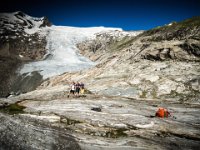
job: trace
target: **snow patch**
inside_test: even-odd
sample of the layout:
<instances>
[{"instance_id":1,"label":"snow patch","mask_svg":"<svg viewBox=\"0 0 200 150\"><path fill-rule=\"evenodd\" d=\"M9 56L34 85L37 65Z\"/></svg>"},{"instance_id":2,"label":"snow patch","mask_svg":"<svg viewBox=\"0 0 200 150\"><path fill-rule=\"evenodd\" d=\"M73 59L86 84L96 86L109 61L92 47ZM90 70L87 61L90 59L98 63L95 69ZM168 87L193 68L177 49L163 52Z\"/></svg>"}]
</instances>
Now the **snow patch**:
<instances>
[{"instance_id":1,"label":"snow patch","mask_svg":"<svg viewBox=\"0 0 200 150\"><path fill-rule=\"evenodd\" d=\"M148 124L136 124L135 126L138 128L150 128L154 126L154 122L152 121Z\"/></svg>"},{"instance_id":2,"label":"snow patch","mask_svg":"<svg viewBox=\"0 0 200 150\"><path fill-rule=\"evenodd\" d=\"M19 55L20 59L21 58L25 57L23 55Z\"/></svg>"},{"instance_id":3,"label":"snow patch","mask_svg":"<svg viewBox=\"0 0 200 150\"><path fill-rule=\"evenodd\" d=\"M21 114L21 116L25 116L40 120L51 122L59 122L60 121L60 117L55 115L43 115L37 116L39 115L25 114Z\"/></svg>"}]
</instances>

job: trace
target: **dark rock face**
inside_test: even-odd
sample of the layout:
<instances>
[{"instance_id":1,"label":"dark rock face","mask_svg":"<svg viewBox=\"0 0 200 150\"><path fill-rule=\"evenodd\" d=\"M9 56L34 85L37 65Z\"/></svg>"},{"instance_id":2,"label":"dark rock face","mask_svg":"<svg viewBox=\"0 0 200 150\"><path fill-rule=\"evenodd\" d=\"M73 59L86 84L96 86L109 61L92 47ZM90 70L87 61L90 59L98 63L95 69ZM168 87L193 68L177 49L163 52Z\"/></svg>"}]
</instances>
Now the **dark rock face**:
<instances>
[{"instance_id":1,"label":"dark rock face","mask_svg":"<svg viewBox=\"0 0 200 150\"><path fill-rule=\"evenodd\" d=\"M103 111L101 110L102 108L98 106L94 106L96 107L92 107L91 110L98 112L99 112Z\"/></svg>"},{"instance_id":2,"label":"dark rock face","mask_svg":"<svg viewBox=\"0 0 200 150\"><path fill-rule=\"evenodd\" d=\"M200 60L200 52L199 41L193 40L180 41L172 42L174 41L162 42L157 42L157 43L153 45L153 44L148 48L145 51L141 52L141 58L158 61L170 60L189 61L195 61L199 62Z\"/></svg>"},{"instance_id":3,"label":"dark rock face","mask_svg":"<svg viewBox=\"0 0 200 150\"><path fill-rule=\"evenodd\" d=\"M43 23L38 27L42 27L51 26L52 24L48 19L46 16L43 18Z\"/></svg>"},{"instance_id":4,"label":"dark rock face","mask_svg":"<svg viewBox=\"0 0 200 150\"><path fill-rule=\"evenodd\" d=\"M17 75L11 87L11 91L15 93L24 93L34 90L39 86L43 79L41 75L38 72L34 71L36 72L31 72L29 76L28 73L21 75Z\"/></svg>"},{"instance_id":5,"label":"dark rock face","mask_svg":"<svg viewBox=\"0 0 200 150\"><path fill-rule=\"evenodd\" d=\"M197 57L200 57L200 43L199 42L197 43L198 42L194 43L196 42L187 41L186 42L180 45L180 47L186 51L187 51L188 54L193 55Z\"/></svg>"},{"instance_id":6,"label":"dark rock face","mask_svg":"<svg viewBox=\"0 0 200 150\"><path fill-rule=\"evenodd\" d=\"M0 87L0 96L4 97L8 96L8 95L11 90L11 86L13 83L14 78L16 75L15 71L17 67L22 63L17 59L6 57L0 57L0 84L1 82Z\"/></svg>"},{"instance_id":7,"label":"dark rock face","mask_svg":"<svg viewBox=\"0 0 200 150\"><path fill-rule=\"evenodd\" d=\"M45 45L46 47L46 38L45 36L41 36L38 32L35 31L40 29L35 25L39 23L41 27L50 26L51 24L46 17L42 18L32 18L29 16L21 12L15 12L17 13L5 14L0 14L0 28L1 26L0 35L0 56L12 57L25 61L38 60L42 59L46 52Z\"/></svg>"},{"instance_id":8,"label":"dark rock face","mask_svg":"<svg viewBox=\"0 0 200 150\"><path fill-rule=\"evenodd\" d=\"M29 38L22 36L21 38L4 40L4 38L2 43L1 41L0 54L2 56L14 58L16 58L20 60L25 61L41 60L45 54L46 52L45 45L46 47L46 40L45 38L41 39L39 39L39 35L37 34L33 34L35 35L31 35ZM36 42L29 42L29 40L34 41Z\"/></svg>"},{"instance_id":9,"label":"dark rock face","mask_svg":"<svg viewBox=\"0 0 200 150\"><path fill-rule=\"evenodd\" d=\"M46 36L40 34L40 28L48 26L51 26L51 24L46 17L41 18L37 18L29 16L19 11L20 12L8 13L0 13L0 57L1 63L0 61L1 66L0 77L0 97L6 97L10 92L10 90L14 88L17 84L21 84L22 79L16 76L15 72L19 66L24 62L31 61L42 60L46 52ZM22 92L32 90L31 89L27 90L22 90ZM23 83L27 83L27 79ZM13 82L15 85L12 87ZM18 88L14 90L15 92ZM19 77L22 78L24 77ZM28 88L23 88L26 89Z\"/></svg>"}]
</instances>

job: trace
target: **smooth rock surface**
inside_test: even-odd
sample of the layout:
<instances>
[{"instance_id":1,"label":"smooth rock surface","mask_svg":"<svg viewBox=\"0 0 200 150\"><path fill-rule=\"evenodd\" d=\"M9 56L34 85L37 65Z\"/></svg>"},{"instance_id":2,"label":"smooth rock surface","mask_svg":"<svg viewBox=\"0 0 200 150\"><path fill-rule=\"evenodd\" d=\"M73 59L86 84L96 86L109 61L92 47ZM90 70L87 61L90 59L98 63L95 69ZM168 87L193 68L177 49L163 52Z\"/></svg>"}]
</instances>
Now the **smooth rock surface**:
<instances>
[{"instance_id":1,"label":"smooth rock surface","mask_svg":"<svg viewBox=\"0 0 200 150\"><path fill-rule=\"evenodd\" d=\"M23 114L16 114L13 116L1 113L1 121L0 125L1 145L5 147L5 140L22 149L28 148L33 149L37 147L39 149L63 149L67 148L74 149L126 149L194 149L198 148L200 139L199 128L200 121L199 117L200 111L200 105L181 103L169 100L149 99L136 99L117 96L110 97L99 95L86 95L86 97L73 97L67 98L66 94L60 94L58 98L57 95L58 90L54 87L44 94L43 96L44 90L38 90L15 97L11 97L9 101L21 101L18 104L26 107ZM158 107L165 107L171 112L174 117L166 118L157 118L153 117ZM98 112L90 109L96 107L100 107L102 111ZM21 135L8 140L8 136L13 137L16 135ZM26 139L26 142L22 142L22 139ZM1 99L2 103L6 99Z\"/></svg>"}]
</instances>

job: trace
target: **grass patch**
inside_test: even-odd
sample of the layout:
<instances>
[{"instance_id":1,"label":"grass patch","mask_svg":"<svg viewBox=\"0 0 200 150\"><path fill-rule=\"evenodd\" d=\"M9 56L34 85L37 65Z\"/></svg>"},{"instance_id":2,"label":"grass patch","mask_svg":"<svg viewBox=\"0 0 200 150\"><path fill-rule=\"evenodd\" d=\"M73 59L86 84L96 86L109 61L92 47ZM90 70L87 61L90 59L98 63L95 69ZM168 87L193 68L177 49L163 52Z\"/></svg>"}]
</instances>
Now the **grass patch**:
<instances>
[{"instance_id":1,"label":"grass patch","mask_svg":"<svg viewBox=\"0 0 200 150\"><path fill-rule=\"evenodd\" d=\"M141 93L140 98L146 98L147 96L147 91L143 90L145 91L142 91L142 95Z\"/></svg>"},{"instance_id":2,"label":"grass patch","mask_svg":"<svg viewBox=\"0 0 200 150\"><path fill-rule=\"evenodd\" d=\"M15 104L11 104L2 108L0 108L0 112L7 113L11 115L15 114L19 114L24 113L24 109L27 107L22 106L17 103L13 103Z\"/></svg>"},{"instance_id":3,"label":"grass patch","mask_svg":"<svg viewBox=\"0 0 200 150\"><path fill-rule=\"evenodd\" d=\"M151 92L152 97L155 99L157 98L157 93L155 89L154 88Z\"/></svg>"},{"instance_id":4,"label":"grass patch","mask_svg":"<svg viewBox=\"0 0 200 150\"><path fill-rule=\"evenodd\" d=\"M74 125L82 122L79 122L81 121L71 119L69 118L62 118L60 122L65 124L68 125Z\"/></svg>"},{"instance_id":5,"label":"grass patch","mask_svg":"<svg viewBox=\"0 0 200 150\"><path fill-rule=\"evenodd\" d=\"M117 41L113 43L110 45L109 46L110 51L114 52L115 51L119 51L126 47L130 46L136 39L135 37L129 37L127 36L123 38L119 41Z\"/></svg>"}]
</instances>

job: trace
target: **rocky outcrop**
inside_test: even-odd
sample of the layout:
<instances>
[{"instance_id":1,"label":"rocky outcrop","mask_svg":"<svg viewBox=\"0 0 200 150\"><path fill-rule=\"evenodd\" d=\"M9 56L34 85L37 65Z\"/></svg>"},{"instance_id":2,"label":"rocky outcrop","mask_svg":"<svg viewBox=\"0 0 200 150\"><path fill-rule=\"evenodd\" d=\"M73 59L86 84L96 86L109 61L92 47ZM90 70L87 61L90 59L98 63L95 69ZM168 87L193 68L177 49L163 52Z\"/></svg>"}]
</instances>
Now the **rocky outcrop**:
<instances>
[{"instance_id":1,"label":"rocky outcrop","mask_svg":"<svg viewBox=\"0 0 200 150\"><path fill-rule=\"evenodd\" d=\"M44 17L43 17L42 21L43 19L43 21L41 25L40 24L39 28L48 26L48 27L52 26L52 24L46 16Z\"/></svg>"},{"instance_id":2,"label":"rocky outcrop","mask_svg":"<svg viewBox=\"0 0 200 150\"><path fill-rule=\"evenodd\" d=\"M144 31L135 31L129 32L114 30L116 31L99 32L101 33L96 34L96 39L94 40L88 40L81 43L77 44L77 46L79 49L81 54L88 57L89 58L94 61L98 61L99 62L103 60L107 60L114 52L118 51L117 47L121 45L123 43L125 43L130 40L134 37L138 35Z\"/></svg>"},{"instance_id":3,"label":"rocky outcrop","mask_svg":"<svg viewBox=\"0 0 200 150\"><path fill-rule=\"evenodd\" d=\"M140 53L140 56L145 59L152 60L157 60L161 61L166 60L170 60L189 61L200 61L200 57L199 52L200 54L199 47L199 41L195 40L186 40L184 41L170 41L152 42L152 44L150 46Z\"/></svg>"},{"instance_id":4,"label":"rocky outcrop","mask_svg":"<svg viewBox=\"0 0 200 150\"><path fill-rule=\"evenodd\" d=\"M143 58L148 59L160 60L173 59L184 61L200 61L199 58L199 44L200 38L199 40L200 34L200 17L196 17L177 23L175 22L165 26L156 28L148 31L146 31L142 34L140 36L142 42L151 42L151 43L150 47L145 50L141 55Z\"/></svg>"}]
</instances>

